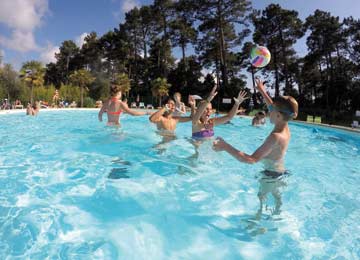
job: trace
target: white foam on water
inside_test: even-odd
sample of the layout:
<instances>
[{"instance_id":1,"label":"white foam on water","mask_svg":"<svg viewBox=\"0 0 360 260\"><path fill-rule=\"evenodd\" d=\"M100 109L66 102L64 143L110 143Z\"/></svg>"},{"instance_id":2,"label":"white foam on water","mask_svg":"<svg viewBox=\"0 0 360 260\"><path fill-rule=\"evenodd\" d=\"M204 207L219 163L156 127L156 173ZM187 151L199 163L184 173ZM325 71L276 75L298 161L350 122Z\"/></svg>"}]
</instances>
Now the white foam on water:
<instances>
[{"instance_id":1,"label":"white foam on water","mask_svg":"<svg viewBox=\"0 0 360 260\"><path fill-rule=\"evenodd\" d=\"M172 250L169 259L227 259L227 255L230 253L230 249L224 244L212 240L209 236L209 231L204 229L195 228L191 230L191 237L185 247L179 250Z\"/></svg>"},{"instance_id":2,"label":"white foam on water","mask_svg":"<svg viewBox=\"0 0 360 260\"><path fill-rule=\"evenodd\" d=\"M239 246L239 252L241 256L245 259L258 260L265 259L266 256L264 252L266 251L266 248L265 248L259 244L254 242L250 243L244 243Z\"/></svg>"},{"instance_id":3,"label":"white foam on water","mask_svg":"<svg viewBox=\"0 0 360 260\"><path fill-rule=\"evenodd\" d=\"M19 207L26 207L30 205L31 203L30 204L31 199L30 198L30 194L28 193L27 193L17 196L16 206Z\"/></svg>"},{"instance_id":4,"label":"white foam on water","mask_svg":"<svg viewBox=\"0 0 360 260\"><path fill-rule=\"evenodd\" d=\"M208 198L209 196L209 194L207 192L199 190L200 191L194 191L190 192L188 197L191 201L196 202L202 201Z\"/></svg>"},{"instance_id":5,"label":"white foam on water","mask_svg":"<svg viewBox=\"0 0 360 260\"><path fill-rule=\"evenodd\" d=\"M96 189L94 188L90 188L89 186L82 184L71 188L66 194L69 196L82 196L87 197L91 196L95 193Z\"/></svg>"},{"instance_id":6,"label":"white foam on water","mask_svg":"<svg viewBox=\"0 0 360 260\"><path fill-rule=\"evenodd\" d=\"M120 259L166 259L164 255L163 236L156 228L154 225L144 222L137 222L136 225L137 226L128 224L113 225L109 232L109 236L112 240L117 245L121 252Z\"/></svg>"}]
</instances>

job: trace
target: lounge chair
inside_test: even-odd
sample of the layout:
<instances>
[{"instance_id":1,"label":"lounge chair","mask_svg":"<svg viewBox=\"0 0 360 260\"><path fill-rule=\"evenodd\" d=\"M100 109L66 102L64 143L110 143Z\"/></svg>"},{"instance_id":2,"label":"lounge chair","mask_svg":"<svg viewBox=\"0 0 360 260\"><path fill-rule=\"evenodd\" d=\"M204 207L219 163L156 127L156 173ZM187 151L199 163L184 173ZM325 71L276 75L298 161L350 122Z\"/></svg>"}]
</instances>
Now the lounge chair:
<instances>
[{"instance_id":1,"label":"lounge chair","mask_svg":"<svg viewBox=\"0 0 360 260\"><path fill-rule=\"evenodd\" d=\"M318 123L321 124L322 122L321 117L315 117L314 123Z\"/></svg>"},{"instance_id":2,"label":"lounge chair","mask_svg":"<svg viewBox=\"0 0 360 260\"><path fill-rule=\"evenodd\" d=\"M136 102L132 102L130 107L133 108L137 108Z\"/></svg>"},{"instance_id":3,"label":"lounge chair","mask_svg":"<svg viewBox=\"0 0 360 260\"><path fill-rule=\"evenodd\" d=\"M311 115L307 115L307 119L306 122L310 122L313 123L314 121L314 117Z\"/></svg>"},{"instance_id":4,"label":"lounge chair","mask_svg":"<svg viewBox=\"0 0 360 260\"><path fill-rule=\"evenodd\" d=\"M139 103L139 108L145 109L145 104L142 102Z\"/></svg>"},{"instance_id":5,"label":"lounge chair","mask_svg":"<svg viewBox=\"0 0 360 260\"><path fill-rule=\"evenodd\" d=\"M352 128L359 128L359 122L356 120L355 119L351 125Z\"/></svg>"},{"instance_id":6,"label":"lounge chair","mask_svg":"<svg viewBox=\"0 0 360 260\"><path fill-rule=\"evenodd\" d=\"M146 108L149 109L154 109L153 105L151 104L147 104Z\"/></svg>"}]
</instances>

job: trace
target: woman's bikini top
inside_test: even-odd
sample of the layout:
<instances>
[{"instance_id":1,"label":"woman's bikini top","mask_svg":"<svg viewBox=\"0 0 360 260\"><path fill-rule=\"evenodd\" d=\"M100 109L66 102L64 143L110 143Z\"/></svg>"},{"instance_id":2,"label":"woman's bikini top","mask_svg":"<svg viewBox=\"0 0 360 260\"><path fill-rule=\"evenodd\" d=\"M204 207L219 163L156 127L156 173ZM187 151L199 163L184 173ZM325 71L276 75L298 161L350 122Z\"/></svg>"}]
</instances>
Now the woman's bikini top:
<instances>
[{"instance_id":1,"label":"woman's bikini top","mask_svg":"<svg viewBox=\"0 0 360 260\"><path fill-rule=\"evenodd\" d=\"M211 119L210 123L206 124L204 124L205 129L198 132L192 133L192 137L195 138L208 138L214 136L214 132L213 127L214 125Z\"/></svg>"},{"instance_id":2,"label":"woman's bikini top","mask_svg":"<svg viewBox=\"0 0 360 260\"><path fill-rule=\"evenodd\" d=\"M118 111L110 112L112 111L107 111L107 114L114 115L119 115L123 112L122 111L120 108ZM118 99L116 98L111 98L111 101L116 103L117 101L118 103Z\"/></svg>"}]
</instances>

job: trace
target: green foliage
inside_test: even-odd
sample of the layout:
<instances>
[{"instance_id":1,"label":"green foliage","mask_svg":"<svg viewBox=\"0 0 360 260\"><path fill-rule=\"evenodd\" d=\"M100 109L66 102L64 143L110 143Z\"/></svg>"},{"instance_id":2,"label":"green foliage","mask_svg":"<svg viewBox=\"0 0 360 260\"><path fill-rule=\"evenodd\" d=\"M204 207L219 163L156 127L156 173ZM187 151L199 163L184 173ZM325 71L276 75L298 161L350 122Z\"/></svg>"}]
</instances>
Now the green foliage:
<instances>
[{"instance_id":1,"label":"green foliage","mask_svg":"<svg viewBox=\"0 0 360 260\"><path fill-rule=\"evenodd\" d=\"M95 106L95 102L92 98L88 97L85 97L84 100L84 107L90 108L94 108Z\"/></svg>"},{"instance_id":2,"label":"green foliage","mask_svg":"<svg viewBox=\"0 0 360 260\"><path fill-rule=\"evenodd\" d=\"M52 103L54 94L55 94L55 87L52 85L48 86L49 87L42 86L34 89L34 99L37 100L45 101L49 103L50 104Z\"/></svg>"},{"instance_id":3,"label":"green foliage","mask_svg":"<svg viewBox=\"0 0 360 260\"><path fill-rule=\"evenodd\" d=\"M125 73L119 73L114 76L114 80L113 80L112 84L119 86L120 86L122 92L126 95L130 91L131 87L130 81L128 77Z\"/></svg>"},{"instance_id":4,"label":"green foliage","mask_svg":"<svg viewBox=\"0 0 360 260\"><path fill-rule=\"evenodd\" d=\"M253 22L255 27L255 31L253 35L253 38L256 43L267 46L271 52L272 58L270 64L263 69L275 75L275 96L280 96L280 82L285 81L285 89L289 89L293 87L290 80L291 76L289 67L295 58L295 53L293 46L299 38L301 38L304 34L303 23L298 17L298 12L281 8L281 6L277 4L270 4L262 13L258 12L258 15L253 16Z\"/></svg>"},{"instance_id":5,"label":"green foliage","mask_svg":"<svg viewBox=\"0 0 360 260\"><path fill-rule=\"evenodd\" d=\"M70 75L69 79L72 84L76 86L79 86L81 91L81 99L80 104L81 102L81 107L83 107L83 99L84 93L83 95L84 90L88 90L88 88L87 88L95 79L91 74L90 72L84 69L81 69L74 72Z\"/></svg>"},{"instance_id":6,"label":"green foliage","mask_svg":"<svg viewBox=\"0 0 360 260\"><path fill-rule=\"evenodd\" d=\"M80 103L81 97L81 92L79 88L75 86L71 85L62 85L60 89L59 88L59 93L60 99L64 100L70 103L74 101L77 103Z\"/></svg>"},{"instance_id":7,"label":"green foliage","mask_svg":"<svg viewBox=\"0 0 360 260\"><path fill-rule=\"evenodd\" d=\"M160 107L161 105L161 97L162 97L168 95L169 91L169 89L171 85L166 82L168 81L164 78L155 78L151 83L151 89L153 96L155 96L160 97Z\"/></svg>"}]
</instances>

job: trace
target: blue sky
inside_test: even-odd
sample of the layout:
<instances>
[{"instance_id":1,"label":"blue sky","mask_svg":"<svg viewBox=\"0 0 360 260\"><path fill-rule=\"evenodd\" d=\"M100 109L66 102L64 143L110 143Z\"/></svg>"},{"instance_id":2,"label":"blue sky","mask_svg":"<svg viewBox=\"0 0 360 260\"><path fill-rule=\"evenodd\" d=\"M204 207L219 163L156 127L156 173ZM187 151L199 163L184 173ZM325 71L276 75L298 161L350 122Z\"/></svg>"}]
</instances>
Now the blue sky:
<instances>
[{"instance_id":1,"label":"blue sky","mask_svg":"<svg viewBox=\"0 0 360 260\"><path fill-rule=\"evenodd\" d=\"M117 26L122 21L125 12L131 9L132 7L150 4L153 0L0 0L0 53L5 63L11 63L18 70L23 62L34 59L42 61L46 63L54 59L54 54L64 40L73 40L81 44L81 39L89 32L94 31L101 35ZM253 7L257 9L263 9L271 3L278 3L284 8L297 10L302 20L317 9L331 12L334 15L342 17L354 16L356 18L360 18L360 0L253 0ZM300 40L296 46L299 53L306 53L306 47L303 40ZM175 51L174 55L179 57L179 53Z\"/></svg>"}]
</instances>

